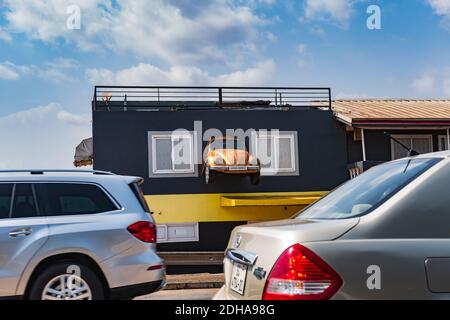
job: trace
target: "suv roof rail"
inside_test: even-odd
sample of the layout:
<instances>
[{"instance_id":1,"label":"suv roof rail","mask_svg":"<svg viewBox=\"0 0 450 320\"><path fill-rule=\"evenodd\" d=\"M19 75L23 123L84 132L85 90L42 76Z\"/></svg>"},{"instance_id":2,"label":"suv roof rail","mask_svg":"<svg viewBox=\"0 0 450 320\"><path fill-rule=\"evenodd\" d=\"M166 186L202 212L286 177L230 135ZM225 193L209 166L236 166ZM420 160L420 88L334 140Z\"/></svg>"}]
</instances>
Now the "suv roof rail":
<instances>
[{"instance_id":1,"label":"suv roof rail","mask_svg":"<svg viewBox=\"0 0 450 320\"><path fill-rule=\"evenodd\" d=\"M89 173L103 175L115 175L114 173L106 171L96 170L77 170L65 169L67 170L61 169L32 169L30 170L0 170L0 173L28 173L37 175L41 175L45 173Z\"/></svg>"}]
</instances>

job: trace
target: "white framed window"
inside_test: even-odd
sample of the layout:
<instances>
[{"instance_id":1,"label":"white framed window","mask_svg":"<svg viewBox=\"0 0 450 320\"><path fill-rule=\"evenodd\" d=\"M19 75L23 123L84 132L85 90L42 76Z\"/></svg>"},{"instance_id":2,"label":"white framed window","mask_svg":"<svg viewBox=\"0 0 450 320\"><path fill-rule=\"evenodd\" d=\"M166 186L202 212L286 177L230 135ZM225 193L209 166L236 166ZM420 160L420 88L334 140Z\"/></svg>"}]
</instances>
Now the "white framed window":
<instances>
[{"instance_id":1,"label":"white framed window","mask_svg":"<svg viewBox=\"0 0 450 320\"><path fill-rule=\"evenodd\" d=\"M192 132L149 132L149 169L150 177L166 177L189 176L197 176L197 169L195 163L195 134Z\"/></svg>"},{"instance_id":2,"label":"white framed window","mask_svg":"<svg viewBox=\"0 0 450 320\"><path fill-rule=\"evenodd\" d=\"M277 131L261 131L259 132L254 132L252 139L252 150L257 156L261 164L261 175L299 175L297 132Z\"/></svg>"},{"instance_id":3,"label":"white framed window","mask_svg":"<svg viewBox=\"0 0 450 320\"><path fill-rule=\"evenodd\" d=\"M448 139L447 135L439 135L438 138L438 143L439 151L442 151L449 150L448 145Z\"/></svg>"},{"instance_id":4,"label":"white framed window","mask_svg":"<svg viewBox=\"0 0 450 320\"><path fill-rule=\"evenodd\" d=\"M400 142L408 148L412 148L420 154L428 153L433 151L433 146L432 135L392 135L392 137ZM393 140L391 138L391 156L392 160L403 158L408 156L408 151L403 147Z\"/></svg>"}]
</instances>

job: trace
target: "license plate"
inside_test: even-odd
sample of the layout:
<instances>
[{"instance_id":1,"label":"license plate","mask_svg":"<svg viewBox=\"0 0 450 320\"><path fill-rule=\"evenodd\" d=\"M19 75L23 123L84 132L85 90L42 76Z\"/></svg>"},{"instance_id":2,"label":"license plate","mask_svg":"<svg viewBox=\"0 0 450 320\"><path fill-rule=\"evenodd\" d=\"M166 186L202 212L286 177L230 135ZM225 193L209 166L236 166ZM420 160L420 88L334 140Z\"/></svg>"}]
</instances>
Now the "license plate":
<instances>
[{"instance_id":1,"label":"license plate","mask_svg":"<svg viewBox=\"0 0 450 320\"><path fill-rule=\"evenodd\" d=\"M244 171L248 168L245 166L231 166L229 169L232 171Z\"/></svg>"},{"instance_id":2,"label":"license plate","mask_svg":"<svg viewBox=\"0 0 450 320\"><path fill-rule=\"evenodd\" d=\"M230 286L231 289L236 292L242 295L244 295L247 271L247 266L244 265L236 262L233 263L232 272Z\"/></svg>"}]
</instances>

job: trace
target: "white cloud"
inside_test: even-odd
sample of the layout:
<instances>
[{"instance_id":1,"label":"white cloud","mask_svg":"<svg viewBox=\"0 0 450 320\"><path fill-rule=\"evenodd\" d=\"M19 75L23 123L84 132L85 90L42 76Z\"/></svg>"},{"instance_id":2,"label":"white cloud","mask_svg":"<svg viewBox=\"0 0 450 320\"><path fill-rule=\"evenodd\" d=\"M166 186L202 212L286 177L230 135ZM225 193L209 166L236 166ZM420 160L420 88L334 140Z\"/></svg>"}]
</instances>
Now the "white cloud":
<instances>
[{"instance_id":1,"label":"white cloud","mask_svg":"<svg viewBox=\"0 0 450 320\"><path fill-rule=\"evenodd\" d=\"M78 1L81 11L81 30L70 30L66 27L67 7L72 4L72 0L31 1L25 0L4 0L7 7L5 15L9 30L25 33L32 39L48 42L59 40L75 43L82 50L92 50L102 48L119 52L133 52L145 57L157 57L173 64L212 61L222 61L229 60L229 53L236 52L243 45L254 40L257 34L256 27L265 21L253 13L251 6L244 2L224 0L203 1L197 0L171 0L167 1L159 0L148 1L140 0L88 0Z\"/></svg>"},{"instance_id":2,"label":"white cloud","mask_svg":"<svg viewBox=\"0 0 450 320\"><path fill-rule=\"evenodd\" d=\"M15 80L19 79L20 75L19 74L15 69L14 64L13 66L10 62L6 61L6 62L0 64L0 81L1 79L10 80Z\"/></svg>"},{"instance_id":3,"label":"white cloud","mask_svg":"<svg viewBox=\"0 0 450 320\"><path fill-rule=\"evenodd\" d=\"M271 59L257 63L255 66L242 71L236 71L231 73L214 76L205 71L193 66L174 66L167 70L162 69L153 65L142 63L127 69L120 70L115 72L108 69L89 69L86 73L88 79L92 84L101 85L118 85L126 83L128 85L209 85L232 86L259 85L266 84L272 77L276 68L275 64Z\"/></svg>"},{"instance_id":4,"label":"white cloud","mask_svg":"<svg viewBox=\"0 0 450 320\"><path fill-rule=\"evenodd\" d=\"M422 94L426 93L430 93L434 90L435 86L435 78L433 75L429 74L424 74L419 78L414 80L412 84L413 89L417 92Z\"/></svg>"},{"instance_id":5,"label":"white cloud","mask_svg":"<svg viewBox=\"0 0 450 320\"><path fill-rule=\"evenodd\" d=\"M10 42L12 39L12 37L4 30L0 27L0 40L7 41L5 42Z\"/></svg>"},{"instance_id":6,"label":"white cloud","mask_svg":"<svg viewBox=\"0 0 450 320\"><path fill-rule=\"evenodd\" d=\"M267 39L271 42L273 43L277 42L278 38L276 35L271 32L267 32L266 35Z\"/></svg>"},{"instance_id":7,"label":"white cloud","mask_svg":"<svg viewBox=\"0 0 450 320\"><path fill-rule=\"evenodd\" d=\"M296 48L297 52L297 53L301 55L305 53L306 49L306 45L302 43L298 44Z\"/></svg>"},{"instance_id":8,"label":"white cloud","mask_svg":"<svg viewBox=\"0 0 450 320\"><path fill-rule=\"evenodd\" d=\"M0 118L0 147L1 153L0 164L0 168L6 169L19 168L71 168L76 145L84 138L91 136L91 125L89 115L79 115L70 113L64 110L59 104L52 103L45 106L39 106L26 110L17 112Z\"/></svg>"},{"instance_id":9,"label":"white cloud","mask_svg":"<svg viewBox=\"0 0 450 320\"><path fill-rule=\"evenodd\" d=\"M436 14L441 15L449 15L450 13L450 1L448 0L427 0L427 1L431 7L432 7Z\"/></svg>"},{"instance_id":10,"label":"white cloud","mask_svg":"<svg viewBox=\"0 0 450 320\"><path fill-rule=\"evenodd\" d=\"M442 23L445 28L450 29L450 0L426 0L427 2L431 7L436 15L441 16L443 19Z\"/></svg>"},{"instance_id":11,"label":"white cloud","mask_svg":"<svg viewBox=\"0 0 450 320\"><path fill-rule=\"evenodd\" d=\"M91 122L90 117L90 116L86 114L76 114L63 110L62 110L57 113L57 119L67 124L78 126L83 126Z\"/></svg>"},{"instance_id":12,"label":"white cloud","mask_svg":"<svg viewBox=\"0 0 450 320\"><path fill-rule=\"evenodd\" d=\"M301 21L316 20L330 19L330 18L343 27L347 26L348 21L352 15L353 9L352 7L355 1L356 0L306 0L305 2L304 13L301 18Z\"/></svg>"},{"instance_id":13,"label":"white cloud","mask_svg":"<svg viewBox=\"0 0 450 320\"><path fill-rule=\"evenodd\" d=\"M228 74L221 75L212 79L211 83L215 85L226 86L256 86L261 85L268 84L273 77L276 69L276 64L272 60L269 60L258 63L254 68L249 68L243 71L238 71Z\"/></svg>"},{"instance_id":14,"label":"white cloud","mask_svg":"<svg viewBox=\"0 0 450 320\"><path fill-rule=\"evenodd\" d=\"M71 83L77 80L69 73L74 69L80 66L77 61L69 59L57 59L50 62L42 63L42 66L30 65L20 65L7 61L0 64L0 79L11 80L16 80L23 76L32 76L55 83Z\"/></svg>"}]
</instances>

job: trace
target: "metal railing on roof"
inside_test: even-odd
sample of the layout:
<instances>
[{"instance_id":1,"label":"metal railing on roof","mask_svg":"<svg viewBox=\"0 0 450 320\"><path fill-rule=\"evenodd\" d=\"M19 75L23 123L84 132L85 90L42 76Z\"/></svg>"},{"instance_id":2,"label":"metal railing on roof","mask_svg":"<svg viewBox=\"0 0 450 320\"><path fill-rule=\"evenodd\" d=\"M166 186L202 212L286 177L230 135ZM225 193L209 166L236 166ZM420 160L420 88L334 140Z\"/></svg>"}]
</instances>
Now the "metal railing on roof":
<instances>
[{"instance_id":1,"label":"metal railing on roof","mask_svg":"<svg viewBox=\"0 0 450 320\"><path fill-rule=\"evenodd\" d=\"M168 108L173 109L203 109L207 108L218 109L261 108L312 108L331 109L331 88L309 87L207 87L157 86L95 86L93 102L93 110L118 111L154 109Z\"/></svg>"},{"instance_id":2,"label":"metal railing on roof","mask_svg":"<svg viewBox=\"0 0 450 320\"><path fill-rule=\"evenodd\" d=\"M21 170L0 170L0 174L7 173L29 173L33 175L41 175L47 173L75 173L73 174L81 173L86 174L84 173L103 175L114 175L114 173L105 171L97 170L76 170L66 169L68 170L62 169L35 169L25 170L19 169Z\"/></svg>"}]
</instances>

